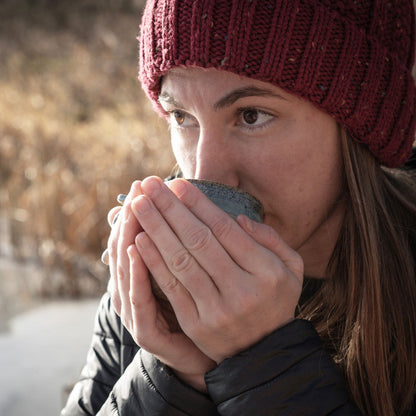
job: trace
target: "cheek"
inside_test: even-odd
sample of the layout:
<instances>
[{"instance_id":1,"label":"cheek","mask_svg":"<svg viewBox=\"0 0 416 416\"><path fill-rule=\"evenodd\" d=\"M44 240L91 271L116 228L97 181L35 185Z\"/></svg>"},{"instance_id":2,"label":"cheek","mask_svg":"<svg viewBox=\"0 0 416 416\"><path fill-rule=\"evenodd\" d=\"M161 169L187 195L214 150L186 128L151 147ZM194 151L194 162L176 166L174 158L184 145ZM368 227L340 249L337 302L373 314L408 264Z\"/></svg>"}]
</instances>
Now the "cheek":
<instances>
[{"instance_id":1,"label":"cheek","mask_svg":"<svg viewBox=\"0 0 416 416\"><path fill-rule=\"evenodd\" d=\"M310 146L305 142L296 147L296 152L289 151L279 152L278 156L263 161L260 177L268 177L267 181L257 181L256 187L259 191L258 197L264 202L268 211L270 224L276 228L278 232L283 232L286 238L293 240L297 236L291 234L301 234L320 223L339 199L343 191L343 171L342 160L339 143L336 136L327 140L316 140L314 146ZM264 175L266 168L268 175Z\"/></svg>"},{"instance_id":2,"label":"cheek","mask_svg":"<svg viewBox=\"0 0 416 416\"><path fill-rule=\"evenodd\" d=\"M171 144L173 153L175 157L177 163L182 173L185 178L190 178L194 176L196 163L195 154L190 141L182 140L184 139L177 134L175 134L172 130L171 135Z\"/></svg>"},{"instance_id":3,"label":"cheek","mask_svg":"<svg viewBox=\"0 0 416 416\"><path fill-rule=\"evenodd\" d=\"M294 174L296 181L294 184L294 189L305 204L306 212L313 211L315 215L325 214L326 210L335 202L339 199L343 189L343 164L338 142L330 140L323 144L317 145L315 149L310 149L310 152L300 155L300 171Z\"/></svg>"}]
</instances>

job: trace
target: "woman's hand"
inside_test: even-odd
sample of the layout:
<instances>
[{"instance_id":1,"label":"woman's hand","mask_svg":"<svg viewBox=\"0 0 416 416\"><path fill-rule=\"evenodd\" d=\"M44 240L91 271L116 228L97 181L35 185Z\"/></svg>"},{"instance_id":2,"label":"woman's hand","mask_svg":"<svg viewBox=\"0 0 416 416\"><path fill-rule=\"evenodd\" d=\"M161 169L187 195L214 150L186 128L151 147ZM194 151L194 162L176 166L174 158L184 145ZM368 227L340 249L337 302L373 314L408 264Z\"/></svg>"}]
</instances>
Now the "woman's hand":
<instances>
[{"instance_id":1,"label":"woman's hand","mask_svg":"<svg viewBox=\"0 0 416 416\"><path fill-rule=\"evenodd\" d=\"M132 186L123 206L114 208L108 213L108 220L112 228L108 244L108 262L111 274L111 283L112 303L123 324L128 330L137 344L153 354L175 371L179 377L192 386L202 391L206 390L204 379L204 374L215 366L214 362L204 355L186 335L177 328L173 329L165 310L153 294L148 270L134 244L136 235L143 230L136 218L132 213L131 206L132 199L142 194L140 182L136 181Z\"/></svg>"},{"instance_id":2,"label":"woman's hand","mask_svg":"<svg viewBox=\"0 0 416 416\"><path fill-rule=\"evenodd\" d=\"M295 309L300 296L303 278L303 262L299 255L284 243L271 227L256 223L243 216L237 217L237 222L207 199L200 191L184 180L175 180L170 185L171 191L159 178L151 177L141 182L141 194L131 199L131 209L143 229L136 237L135 246L130 246L129 250L132 281L130 301L132 306L133 323L139 328L136 332L139 345L157 348L153 341L163 342L166 328L158 322L157 307L151 294L149 281L144 278L146 265L172 305L180 325L187 337L181 339L184 349L193 342L205 356L218 363L259 341L277 328L283 326L294 319ZM181 373L174 357L168 364ZM145 308L151 312L152 320L142 313ZM184 351L183 359L188 360ZM146 343L152 340L151 346Z\"/></svg>"}]
</instances>

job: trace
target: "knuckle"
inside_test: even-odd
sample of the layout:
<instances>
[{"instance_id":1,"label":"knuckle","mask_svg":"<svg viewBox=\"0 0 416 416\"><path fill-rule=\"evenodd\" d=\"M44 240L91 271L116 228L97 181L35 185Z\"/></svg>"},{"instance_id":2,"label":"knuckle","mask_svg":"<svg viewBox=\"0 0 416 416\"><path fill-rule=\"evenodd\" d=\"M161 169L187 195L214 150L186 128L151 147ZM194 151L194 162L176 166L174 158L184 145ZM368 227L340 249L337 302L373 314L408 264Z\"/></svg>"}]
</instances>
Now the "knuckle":
<instances>
[{"instance_id":1,"label":"knuckle","mask_svg":"<svg viewBox=\"0 0 416 416\"><path fill-rule=\"evenodd\" d=\"M118 265L117 268L117 276L119 280L124 280L125 276L125 273L123 267L120 265Z\"/></svg>"},{"instance_id":2,"label":"knuckle","mask_svg":"<svg viewBox=\"0 0 416 416\"><path fill-rule=\"evenodd\" d=\"M264 289L265 295L271 295L275 297L275 298L279 296L281 293L285 293L286 289L287 280L288 279L279 277L273 276L273 279L270 279L267 286Z\"/></svg>"},{"instance_id":3,"label":"knuckle","mask_svg":"<svg viewBox=\"0 0 416 416\"><path fill-rule=\"evenodd\" d=\"M186 250L181 250L176 253L176 254L172 256L170 264L172 272L174 273L178 273L188 271L192 268L193 264L193 259L190 253Z\"/></svg>"},{"instance_id":4,"label":"knuckle","mask_svg":"<svg viewBox=\"0 0 416 416\"><path fill-rule=\"evenodd\" d=\"M187 243L189 249L195 251L202 251L208 247L210 242L212 238L212 231L207 227L203 227L197 229L190 232Z\"/></svg>"},{"instance_id":5,"label":"knuckle","mask_svg":"<svg viewBox=\"0 0 416 416\"><path fill-rule=\"evenodd\" d=\"M228 236L231 232L233 225L233 220L227 215L218 215L211 228L212 231L215 236L219 238L223 238Z\"/></svg>"},{"instance_id":6,"label":"knuckle","mask_svg":"<svg viewBox=\"0 0 416 416\"><path fill-rule=\"evenodd\" d=\"M226 313L223 309L219 308L212 314L211 319L211 326L216 329L218 330L222 330L223 331L230 327L230 315Z\"/></svg>"},{"instance_id":7,"label":"knuckle","mask_svg":"<svg viewBox=\"0 0 416 416\"><path fill-rule=\"evenodd\" d=\"M256 299L252 294L245 292L242 293L241 292L237 298L236 298L239 308L246 310L252 310L256 304L257 304Z\"/></svg>"},{"instance_id":8,"label":"knuckle","mask_svg":"<svg viewBox=\"0 0 416 416\"><path fill-rule=\"evenodd\" d=\"M294 277L290 270L286 266L282 265L274 274L269 276L268 280L266 282L266 289L270 293L280 294L285 293L292 288L294 279Z\"/></svg>"},{"instance_id":9,"label":"knuckle","mask_svg":"<svg viewBox=\"0 0 416 416\"><path fill-rule=\"evenodd\" d=\"M128 293L128 297L130 304L132 312L136 312L140 310L142 307L146 307L147 302L140 299L139 295L130 289Z\"/></svg>"},{"instance_id":10,"label":"knuckle","mask_svg":"<svg viewBox=\"0 0 416 416\"><path fill-rule=\"evenodd\" d=\"M177 279L173 276L164 282L159 284L159 285L161 289L165 294L169 294L175 292L176 288L178 287L179 283L178 279Z\"/></svg>"},{"instance_id":11,"label":"knuckle","mask_svg":"<svg viewBox=\"0 0 416 416\"><path fill-rule=\"evenodd\" d=\"M278 260L274 257L270 259L270 267L265 267L261 275L261 281L264 286L266 286L267 289L271 289L275 287L279 282L281 275L280 271L282 268L282 264L280 260Z\"/></svg>"},{"instance_id":12,"label":"knuckle","mask_svg":"<svg viewBox=\"0 0 416 416\"><path fill-rule=\"evenodd\" d=\"M170 210L174 204L174 200L170 195L165 192L161 192L156 196L155 201L156 204L158 208L161 212L165 212Z\"/></svg>"},{"instance_id":13,"label":"knuckle","mask_svg":"<svg viewBox=\"0 0 416 416\"><path fill-rule=\"evenodd\" d=\"M272 289L268 285L263 285L255 290L251 289L247 289L239 291L239 293L235 295L235 297L232 303L233 309L243 316L249 316L258 309L267 297L272 293Z\"/></svg>"},{"instance_id":14,"label":"knuckle","mask_svg":"<svg viewBox=\"0 0 416 416\"><path fill-rule=\"evenodd\" d=\"M270 227L268 227L265 229L266 233L266 240L267 242L268 240L272 247L277 248L279 248L281 244L281 240L280 236L276 233L274 229Z\"/></svg>"},{"instance_id":15,"label":"knuckle","mask_svg":"<svg viewBox=\"0 0 416 416\"><path fill-rule=\"evenodd\" d=\"M139 305L138 299L136 297L134 291L133 291L130 289L128 293L129 300L132 307L132 309L137 309Z\"/></svg>"}]
</instances>

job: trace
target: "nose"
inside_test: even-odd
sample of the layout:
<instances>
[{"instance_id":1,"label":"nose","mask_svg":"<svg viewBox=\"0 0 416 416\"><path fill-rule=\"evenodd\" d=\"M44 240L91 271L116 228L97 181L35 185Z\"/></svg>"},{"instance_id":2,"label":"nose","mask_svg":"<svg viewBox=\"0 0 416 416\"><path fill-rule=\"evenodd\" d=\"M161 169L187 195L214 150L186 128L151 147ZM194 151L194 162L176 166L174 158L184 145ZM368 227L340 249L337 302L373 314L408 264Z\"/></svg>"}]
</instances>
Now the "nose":
<instances>
[{"instance_id":1,"label":"nose","mask_svg":"<svg viewBox=\"0 0 416 416\"><path fill-rule=\"evenodd\" d=\"M220 132L214 128L209 130L207 129L203 130L201 129L196 152L195 179L200 179L218 182L232 186L238 187L239 183L238 166L238 154L233 143L229 140Z\"/></svg>"}]
</instances>

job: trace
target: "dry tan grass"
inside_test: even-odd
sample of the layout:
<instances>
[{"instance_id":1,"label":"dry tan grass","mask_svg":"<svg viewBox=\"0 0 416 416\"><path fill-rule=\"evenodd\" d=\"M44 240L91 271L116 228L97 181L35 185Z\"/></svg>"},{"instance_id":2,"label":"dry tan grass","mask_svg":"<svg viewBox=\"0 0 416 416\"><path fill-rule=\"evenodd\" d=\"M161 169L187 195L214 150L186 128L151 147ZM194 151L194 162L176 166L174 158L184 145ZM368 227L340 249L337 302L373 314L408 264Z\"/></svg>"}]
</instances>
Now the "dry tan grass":
<instances>
[{"instance_id":1,"label":"dry tan grass","mask_svg":"<svg viewBox=\"0 0 416 416\"><path fill-rule=\"evenodd\" d=\"M117 1L32 2L17 0L7 0L0 7L0 51L1 56L0 75L0 213L8 216L11 240L17 257L23 260L29 258L47 266L49 271L57 268L64 271L60 278L46 272L41 294L75 296L100 292L107 278L107 270L96 262L105 246L109 230L106 221L107 210L114 205L117 193L126 192L132 180L154 174L165 176L170 172L173 162L165 122L156 116L144 96L137 80L137 35L141 9L137 2Z\"/></svg>"}]
</instances>

